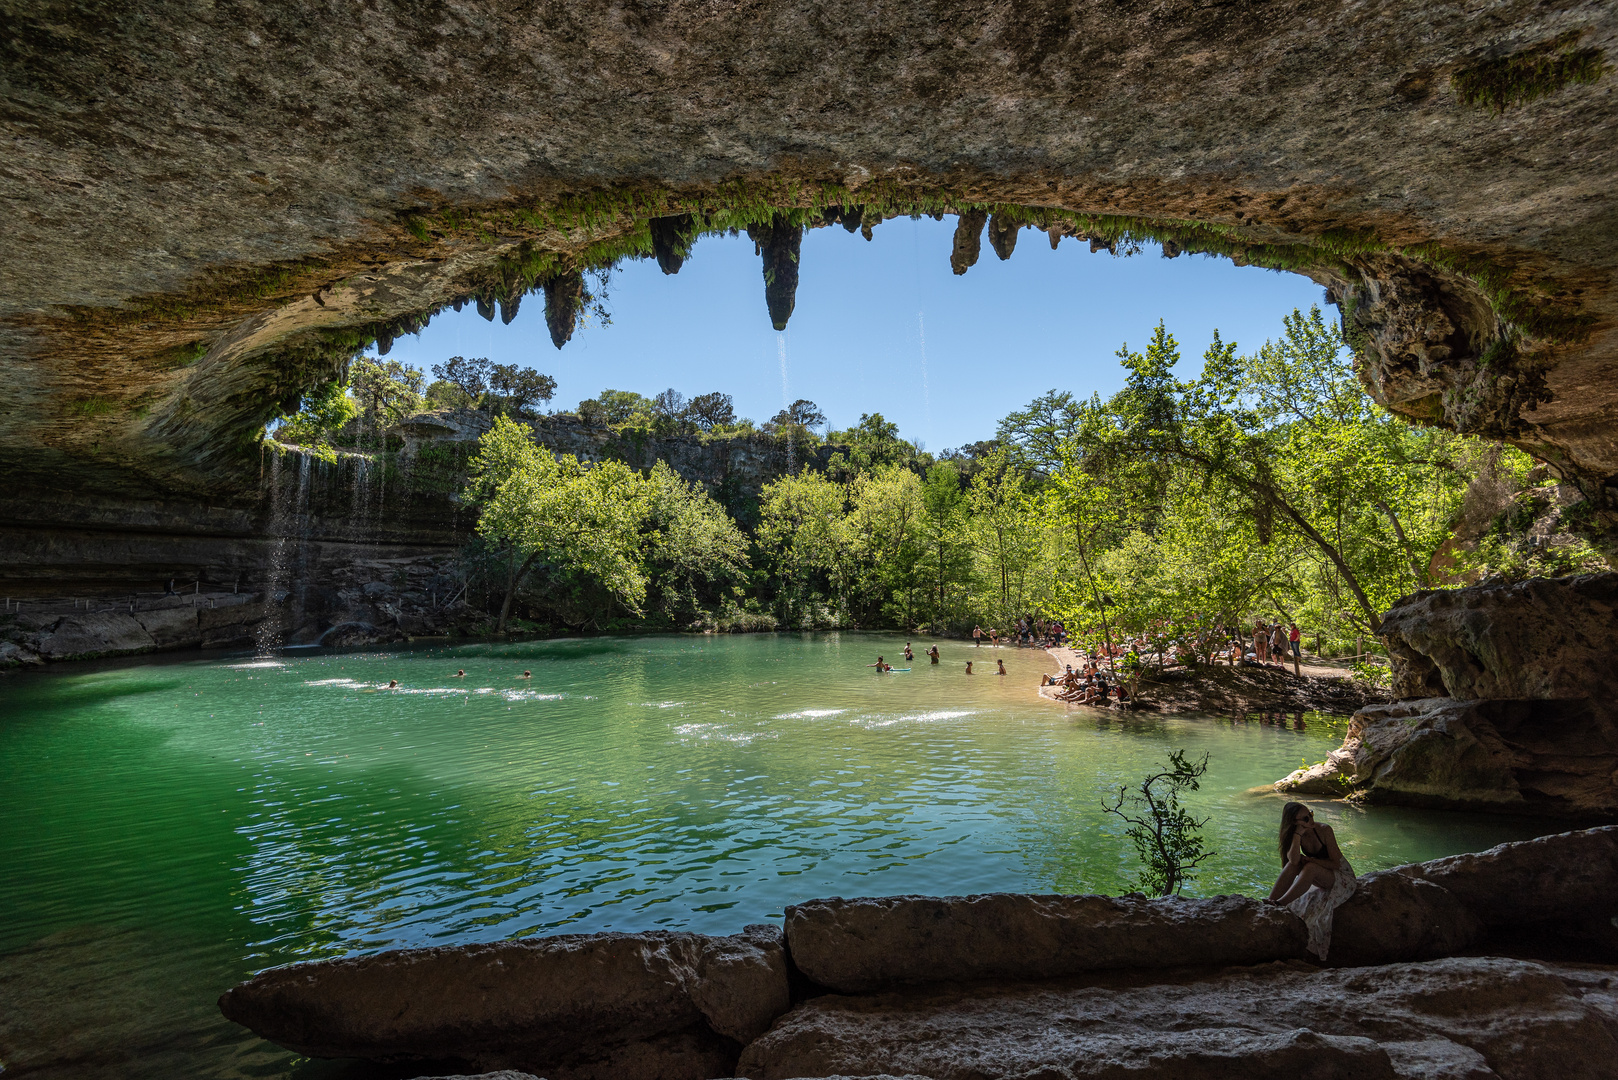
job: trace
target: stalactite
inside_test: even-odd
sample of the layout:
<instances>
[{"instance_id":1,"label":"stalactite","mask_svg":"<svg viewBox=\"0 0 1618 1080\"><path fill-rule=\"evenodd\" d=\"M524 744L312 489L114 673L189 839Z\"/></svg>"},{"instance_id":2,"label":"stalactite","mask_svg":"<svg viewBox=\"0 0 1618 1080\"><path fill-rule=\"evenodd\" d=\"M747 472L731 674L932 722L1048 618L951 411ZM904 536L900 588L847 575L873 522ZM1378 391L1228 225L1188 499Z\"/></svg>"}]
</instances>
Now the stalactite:
<instances>
[{"instance_id":1,"label":"stalactite","mask_svg":"<svg viewBox=\"0 0 1618 1080\"><path fill-rule=\"evenodd\" d=\"M1181 254L1183 250L1178 244L1171 240L1164 240L1162 243L1162 251L1163 257L1172 259L1177 257Z\"/></svg>"},{"instance_id":2,"label":"stalactite","mask_svg":"<svg viewBox=\"0 0 1618 1080\"><path fill-rule=\"evenodd\" d=\"M517 315L521 299L521 293L514 293L500 300L500 308L501 320L504 325L509 325Z\"/></svg>"},{"instance_id":3,"label":"stalactite","mask_svg":"<svg viewBox=\"0 0 1618 1080\"><path fill-rule=\"evenodd\" d=\"M477 313L488 321L492 321L495 316L494 302L490 298L484 295L478 295L475 299Z\"/></svg>"},{"instance_id":4,"label":"stalactite","mask_svg":"<svg viewBox=\"0 0 1618 1080\"><path fill-rule=\"evenodd\" d=\"M766 300L773 327L779 331L785 330L795 305L795 294L799 277L799 258L803 229L801 225L793 224L784 215L776 214L768 224L749 225L748 233L762 257Z\"/></svg>"},{"instance_id":5,"label":"stalactite","mask_svg":"<svg viewBox=\"0 0 1618 1080\"><path fill-rule=\"evenodd\" d=\"M544 282L545 302L545 319L554 345L560 349L570 340L573 334L584 295L584 286L582 270L564 271Z\"/></svg>"},{"instance_id":6,"label":"stalactite","mask_svg":"<svg viewBox=\"0 0 1618 1080\"><path fill-rule=\"evenodd\" d=\"M378 356L387 355L391 350L393 342L393 336L387 329L383 329L378 333L376 345Z\"/></svg>"},{"instance_id":7,"label":"stalactite","mask_svg":"<svg viewBox=\"0 0 1618 1080\"><path fill-rule=\"evenodd\" d=\"M951 258L952 271L957 275L962 275L977 261L981 250L981 236L988 214L981 210L967 210L959 213Z\"/></svg>"},{"instance_id":8,"label":"stalactite","mask_svg":"<svg viewBox=\"0 0 1618 1080\"><path fill-rule=\"evenodd\" d=\"M693 215L686 214L654 218L649 222L654 253L659 266L665 275L677 274L689 254L696 230Z\"/></svg>"},{"instance_id":9,"label":"stalactite","mask_svg":"<svg viewBox=\"0 0 1618 1080\"><path fill-rule=\"evenodd\" d=\"M846 231L853 233L861 230L863 214L863 207L859 206L841 207L841 222Z\"/></svg>"},{"instance_id":10,"label":"stalactite","mask_svg":"<svg viewBox=\"0 0 1618 1080\"><path fill-rule=\"evenodd\" d=\"M1005 261L1013 254L1021 224L1005 211L998 211L990 219L988 225L988 233L991 246L1000 260Z\"/></svg>"}]
</instances>

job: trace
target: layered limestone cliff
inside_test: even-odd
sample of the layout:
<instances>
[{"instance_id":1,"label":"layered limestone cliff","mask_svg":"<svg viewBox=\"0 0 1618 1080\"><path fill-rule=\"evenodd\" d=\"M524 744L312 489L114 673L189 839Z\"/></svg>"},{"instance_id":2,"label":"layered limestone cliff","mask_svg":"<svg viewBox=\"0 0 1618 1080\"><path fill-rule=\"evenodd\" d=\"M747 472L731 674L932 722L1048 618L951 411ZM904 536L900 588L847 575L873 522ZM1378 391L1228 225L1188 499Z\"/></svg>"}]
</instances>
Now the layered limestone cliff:
<instances>
[{"instance_id":1,"label":"layered limestone cliff","mask_svg":"<svg viewBox=\"0 0 1618 1080\"><path fill-rule=\"evenodd\" d=\"M1281 792L1362 798L1366 801L1552 815L1590 821L1618 817L1618 573L1597 574L1418 593L1391 609L1382 623L1392 662L1394 703L1367 707L1354 714L1344 745L1321 764L1297 771L1275 785Z\"/></svg>"},{"instance_id":2,"label":"layered limestone cliff","mask_svg":"<svg viewBox=\"0 0 1618 1080\"><path fill-rule=\"evenodd\" d=\"M390 451L366 455L344 452L329 461L297 452L266 449L261 456L261 487L254 502L223 500L220 506L101 493L55 493L25 489L0 499L0 669L56 661L128 656L169 650L311 644L350 646L395 642L415 637L489 632L487 614L468 603L475 569L462 556L474 533L475 512L459 501L467 459L492 421L487 413L465 410L416 413L385 433ZM701 484L740 521L752 519L763 485L799 468L822 468L838 446L800 446L768 434L722 438L597 427L565 414L530 421L537 443L587 461L618 460L644 470L663 460L689 482Z\"/></svg>"}]
</instances>

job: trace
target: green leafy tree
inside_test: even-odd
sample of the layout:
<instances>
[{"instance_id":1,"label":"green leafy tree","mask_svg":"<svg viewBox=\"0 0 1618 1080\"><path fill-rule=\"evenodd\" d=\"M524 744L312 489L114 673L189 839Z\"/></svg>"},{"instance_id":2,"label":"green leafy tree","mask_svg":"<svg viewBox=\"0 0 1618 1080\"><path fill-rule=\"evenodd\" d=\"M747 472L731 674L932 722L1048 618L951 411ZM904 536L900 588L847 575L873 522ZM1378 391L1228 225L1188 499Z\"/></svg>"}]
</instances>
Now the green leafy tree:
<instances>
[{"instance_id":1,"label":"green leafy tree","mask_svg":"<svg viewBox=\"0 0 1618 1080\"><path fill-rule=\"evenodd\" d=\"M855 563L853 546L849 541L844 487L805 467L799 474L778 479L762 488L757 538L782 588L783 610L799 608L822 588L840 611L846 611L848 587Z\"/></svg>"},{"instance_id":2,"label":"green leafy tree","mask_svg":"<svg viewBox=\"0 0 1618 1080\"><path fill-rule=\"evenodd\" d=\"M1131 788L1123 785L1112 803L1102 803L1105 810L1122 818L1130 826L1124 831L1134 845L1143 865L1140 880L1143 890L1161 896L1175 895L1195 877L1195 868L1214 854L1206 849L1200 832L1209 819L1196 819L1179 803L1182 792L1196 791L1209 763L1207 753L1197 762L1187 761L1184 750L1173 750L1165 767Z\"/></svg>"},{"instance_id":3,"label":"green leafy tree","mask_svg":"<svg viewBox=\"0 0 1618 1080\"><path fill-rule=\"evenodd\" d=\"M1064 447L1078 432L1085 410L1085 403L1076 399L1069 392L1052 389L1034 400L1027 408L1009 413L997 426L996 441L1005 448L1015 466L1051 472L1060 466Z\"/></svg>"},{"instance_id":4,"label":"green leafy tree","mask_svg":"<svg viewBox=\"0 0 1618 1080\"><path fill-rule=\"evenodd\" d=\"M862 610L869 616L880 617L885 608L903 627L912 625L919 578L922 532L925 510L921 480L912 470L891 466L860 478L853 486L846 532L860 567Z\"/></svg>"},{"instance_id":5,"label":"green leafy tree","mask_svg":"<svg viewBox=\"0 0 1618 1080\"><path fill-rule=\"evenodd\" d=\"M581 402L578 411L580 416L588 422L612 427L629 426L650 426L656 403L636 392L607 389L595 398Z\"/></svg>"},{"instance_id":6,"label":"green leafy tree","mask_svg":"<svg viewBox=\"0 0 1618 1080\"><path fill-rule=\"evenodd\" d=\"M427 390L427 398L433 402L444 401L450 407L477 408L488 388L493 364L486 358L470 358L455 356L431 368L435 381Z\"/></svg>"},{"instance_id":7,"label":"green leafy tree","mask_svg":"<svg viewBox=\"0 0 1618 1080\"><path fill-rule=\"evenodd\" d=\"M533 408L539 404L551 400L556 388L556 380L551 376L512 364L495 364L490 367L488 399L495 410L519 416L531 415Z\"/></svg>"},{"instance_id":8,"label":"green leafy tree","mask_svg":"<svg viewBox=\"0 0 1618 1080\"><path fill-rule=\"evenodd\" d=\"M983 569L983 576L994 583L997 593L991 619L999 626L1010 626L1028 605L1027 579L1044 551L1025 477L1011 465L1009 452L1001 447L986 458L968 493L967 510L970 516L969 535Z\"/></svg>"},{"instance_id":9,"label":"green leafy tree","mask_svg":"<svg viewBox=\"0 0 1618 1080\"><path fill-rule=\"evenodd\" d=\"M1088 471L1140 477L1150 469L1161 479L1182 466L1197 474L1209 497L1242 506L1253 519L1259 542L1267 545L1278 532L1297 536L1315 562L1313 589L1336 598L1358 624L1375 633L1383 608L1422 579L1421 569L1439 544L1458 492L1453 473L1433 461L1445 437L1408 428L1366 399L1354 376L1337 331L1323 322L1317 307L1307 316L1294 311L1282 340L1266 344L1257 357L1241 357L1215 334L1200 379L1182 382L1173 377L1179 345L1160 323L1144 354L1119 350L1129 375L1124 389L1088 416L1076 440ZM1419 523L1407 511L1420 506Z\"/></svg>"},{"instance_id":10,"label":"green leafy tree","mask_svg":"<svg viewBox=\"0 0 1618 1080\"><path fill-rule=\"evenodd\" d=\"M709 431L734 425L737 419L731 395L717 392L695 396L686 407L687 416L703 431Z\"/></svg>"},{"instance_id":11,"label":"green leafy tree","mask_svg":"<svg viewBox=\"0 0 1618 1080\"><path fill-rule=\"evenodd\" d=\"M745 580L749 565L747 539L725 512L699 485L684 481L665 461L656 462L645 482L648 489L648 511L645 523L645 556L658 608L671 618L688 621L699 613L705 595L722 585Z\"/></svg>"},{"instance_id":12,"label":"green leafy tree","mask_svg":"<svg viewBox=\"0 0 1618 1080\"><path fill-rule=\"evenodd\" d=\"M303 396L298 413L283 418L275 433L279 441L295 445L329 448L343 427L359 413L358 405L348 396L347 388L342 382L334 380Z\"/></svg>"},{"instance_id":13,"label":"green leafy tree","mask_svg":"<svg viewBox=\"0 0 1618 1080\"><path fill-rule=\"evenodd\" d=\"M351 362L349 370L349 385L368 426L377 428L397 423L404 417L422 406L423 373L396 360L378 360L362 357Z\"/></svg>"},{"instance_id":14,"label":"green leafy tree","mask_svg":"<svg viewBox=\"0 0 1618 1080\"><path fill-rule=\"evenodd\" d=\"M923 580L927 606L931 611L930 622L938 629L966 618L972 584L973 560L968 534L969 510L959 471L953 462L946 461L935 464L927 470L922 492L924 514L918 545L922 549L917 571Z\"/></svg>"},{"instance_id":15,"label":"green leafy tree","mask_svg":"<svg viewBox=\"0 0 1618 1080\"><path fill-rule=\"evenodd\" d=\"M471 460L467 497L479 506L478 534L504 555L507 577L497 630L504 630L517 589L535 564L543 562L561 571L581 574L596 581L637 615L646 592L646 577L640 560L640 531L649 509L646 489L637 472L614 460L588 465L571 456L556 455L536 445L529 428L500 416L479 442L479 453Z\"/></svg>"}]
</instances>

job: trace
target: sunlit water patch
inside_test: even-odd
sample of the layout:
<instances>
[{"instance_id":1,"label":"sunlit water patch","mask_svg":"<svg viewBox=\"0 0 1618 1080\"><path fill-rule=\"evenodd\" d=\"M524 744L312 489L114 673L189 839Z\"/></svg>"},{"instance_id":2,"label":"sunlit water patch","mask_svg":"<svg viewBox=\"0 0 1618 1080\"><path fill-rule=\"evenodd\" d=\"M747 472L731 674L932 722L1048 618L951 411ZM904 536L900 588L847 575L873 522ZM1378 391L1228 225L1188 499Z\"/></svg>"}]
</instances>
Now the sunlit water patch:
<instances>
[{"instance_id":1,"label":"sunlit water patch","mask_svg":"<svg viewBox=\"0 0 1618 1080\"><path fill-rule=\"evenodd\" d=\"M1135 887L1133 850L1101 803L1178 748L1211 755L1208 777L1189 801L1215 853L1192 893L1263 892L1274 875L1277 800L1250 791L1331 750L1342 730L1317 718L1303 728L1213 718L1126 716L1060 708L1036 697L1039 675L1055 668L1043 653L942 643L943 663L881 676L865 665L900 653L901 639L848 634L604 639L389 652L288 654L272 664L238 659L45 672L0 683L0 821L0 986L10 998L0 1020L8 1067L21 1068L16 1044L70 1046L100 1038L134 1055L97 1073L72 1070L42 1075L280 1075L310 1069L221 1022L210 1004L223 988L252 970L290 960L552 932L678 928L728 933L812 896L993 891L1125 892ZM1360 872L1533 835L1537 826L1505 818L1321 805ZM965 660L1003 657L1009 675L964 674ZM121 975L132 955L162 957L157 975Z\"/></svg>"}]
</instances>

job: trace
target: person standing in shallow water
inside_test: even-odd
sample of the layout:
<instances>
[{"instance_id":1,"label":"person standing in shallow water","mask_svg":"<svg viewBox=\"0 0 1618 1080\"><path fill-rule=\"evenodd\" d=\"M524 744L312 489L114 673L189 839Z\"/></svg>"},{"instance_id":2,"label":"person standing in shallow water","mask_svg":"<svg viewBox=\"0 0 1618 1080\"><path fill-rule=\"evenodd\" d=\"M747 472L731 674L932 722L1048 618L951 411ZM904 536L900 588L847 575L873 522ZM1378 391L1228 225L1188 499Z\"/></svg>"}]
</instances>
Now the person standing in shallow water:
<instances>
[{"instance_id":1,"label":"person standing in shallow water","mask_svg":"<svg viewBox=\"0 0 1618 1080\"><path fill-rule=\"evenodd\" d=\"M1278 843L1283 869L1268 899L1269 903L1287 907L1304 921L1308 931L1308 950L1322 960L1326 959L1330 944L1334 911L1353 894L1358 883L1354 871L1340 849L1330 826L1315 821L1311 810L1302 803L1288 801L1283 808Z\"/></svg>"},{"instance_id":2,"label":"person standing in shallow water","mask_svg":"<svg viewBox=\"0 0 1618 1080\"><path fill-rule=\"evenodd\" d=\"M980 647L982 642L983 634L981 626L975 625L972 634L975 647Z\"/></svg>"},{"instance_id":3,"label":"person standing in shallow water","mask_svg":"<svg viewBox=\"0 0 1618 1080\"><path fill-rule=\"evenodd\" d=\"M928 650L927 654L930 658L930 663L935 665L940 663L940 656L938 648L935 644Z\"/></svg>"}]
</instances>

